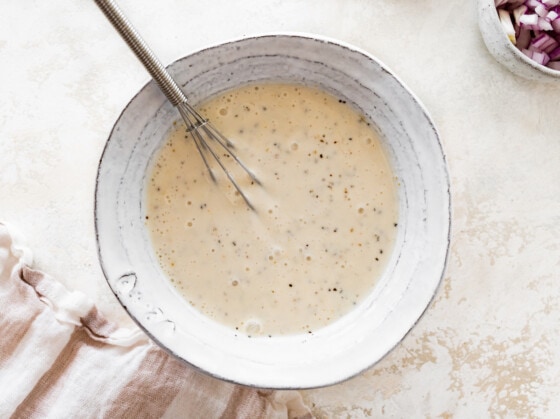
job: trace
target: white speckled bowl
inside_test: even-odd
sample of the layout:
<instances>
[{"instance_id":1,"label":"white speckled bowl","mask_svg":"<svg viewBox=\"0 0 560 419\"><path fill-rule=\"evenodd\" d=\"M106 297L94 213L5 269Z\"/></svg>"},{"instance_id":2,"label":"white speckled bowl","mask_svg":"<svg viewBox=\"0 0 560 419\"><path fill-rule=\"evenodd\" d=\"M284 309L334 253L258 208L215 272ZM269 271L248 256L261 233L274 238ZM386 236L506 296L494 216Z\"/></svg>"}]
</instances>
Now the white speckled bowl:
<instances>
[{"instance_id":1,"label":"white speckled bowl","mask_svg":"<svg viewBox=\"0 0 560 419\"><path fill-rule=\"evenodd\" d=\"M96 190L95 217L100 259L107 281L117 297L133 318L157 343L182 360L216 377L243 384L268 388L307 388L329 385L346 379L373 365L398 344L418 320L434 296L443 273L449 244L450 222L449 181L441 145L434 125L417 98L380 62L366 53L350 46L323 39L298 35L267 35L226 43L194 53L172 64L169 68L194 103L224 90L249 82L272 80L308 84L321 87L357 106L378 128L399 182L400 215L396 247L384 274L371 294L354 311L326 328L307 334L268 338L251 338L241 335L199 314L176 292L160 269L143 222L145 177L150 160L165 139L165 134L177 115L153 82L148 83L130 102L114 126L100 162Z\"/></svg>"},{"instance_id":2,"label":"white speckled bowl","mask_svg":"<svg viewBox=\"0 0 560 419\"><path fill-rule=\"evenodd\" d=\"M496 60L513 73L530 80L545 82L560 82L560 72L539 64L527 57L510 42L501 24L496 9L494 0L478 0L479 27L484 41L490 53L494 56Z\"/></svg>"}]
</instances>

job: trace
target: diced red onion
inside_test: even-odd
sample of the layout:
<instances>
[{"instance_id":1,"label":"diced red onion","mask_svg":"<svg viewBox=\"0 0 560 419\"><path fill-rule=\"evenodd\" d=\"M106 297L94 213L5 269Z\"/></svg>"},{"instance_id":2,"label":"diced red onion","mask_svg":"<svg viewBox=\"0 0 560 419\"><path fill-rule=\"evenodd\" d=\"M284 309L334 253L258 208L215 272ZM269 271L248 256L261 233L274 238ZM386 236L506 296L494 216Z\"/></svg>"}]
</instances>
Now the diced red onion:
<instances>
[{"instance_id":1,"label":"diced red onion","mask_svg":"<svg viewBox=\"0 0 560 419\"><path fill-rule=\"evenodd\" d=\"M513 44L525 55L537 63L560 71L560 0L494 0L499 16L504 31Z\"/></svg>"},{"instance_id":2,"label":"diced red onion","mask_svg":"<svg viewBox=\"0 0 560 419\"><path fill-rule=\"evenodd\" d=\"M553 29L553 28L550 22L549 22L544 18L540 17L538 18L538 22L537 24L540 29L544 31L552 31Z\"/></svg>"},{"instance_id":3,"label":"diced red onion","mask_svg":"<svg viewBox=\"0 0 560 419\"><path fill-rule=\"evenodd\" d=\"M540 3L534 8L535 14L536 14L541 17L545 17L547 15L548 11L547 7L544 4Z\"/></svg>"},{"instance_id":4,"label":"diced red onion","mask_svg":"<svg viewBox=\"0 0 560 419\"><path fill-rule=\"evenodd\" d=\"M513 15L515 24L518 25L520 24L520 17L525 14L525 13L528 9L526 5L521 5L513 10Z\"/></svg>"},{"instance_id":5,"label":"diced red onion","mask_svg":"<svg viewBox=\"0 0 560 419\"><path fill-rule=\"evenodd\" d=\"M558 47L557 47L548 53L549 55L550 60L553 61L560 60L560 46Z\"/></svg>"},{"instance_id":6,"label":"diced red onion","mask_svg":"<svg viewBox=\"0 0 560 419\"><path fill-rule=\"evenodd\" d=\"M530 30L524 28L520 28L517 38L516 44L517 48L522 49L527 49L530 43L532 35Z\"/></svg>"},{"instance_id":7,"label":"diced red onion","mask_svg":"<svg viewBox=\"0 0 560 419\"><path fill-rule=\"evenodd\" d=\"M500 21L505 32L511 42L515 44L516 40L516 36L515 31L513 24L511 20L511 17L508 11L499 8L498 12Z\"/></svg>"},{"instance_id":8,"label":"diced red onion","mask_svg":"<svg viewBox=\"0 0 560 419\"><path fill-rule=\"evenodd\" d=\"M542 34L532 40L528 49L535 51L543 51L547 53L551 52L553 50L559 46L557 40L552 37L546 33L542 33Z\"/></svg>"},{"instance_id":9,"label":"diced red onion","mask_svg":"<svg viewBox=\"0 0 560 419\"><path fill-rule=\"evenodd\" d=\"M554 70L560 70L560 61L551 61L547 63L547 67L548 67Z\"/></svg>"},{"instance_id":10,"label":"diced red onion","mask_svg":"<svg viewBox=\"0 0 560 419\"><path fill-rule=\"evenodd\" d=\"M528 7L534 10L537 7L542 4L539 0L529 0L525 1L525 3Z\"/></svg>"},{"instance_id":11,"label":"diced red onion","mask_svg":"<svg viewBox=\"0 0 560 419\"><path fill-rule=\"evenodd\" d=\"M542 65L546 65L550 60L549 55L544 52L536 51L532 51L527 49L523 49L522 52L523 53L537 63Z\"/></svg>"},{"instance_id":12,"label":"diced red onion","mask_svg":"<svg viewBox=\"0 0 560 419\"><path fill-rule=\"evenodd\" d=\"M521 25L524 25L533 26L537 25L539 16L535 14L523 14L519 19Z\"/></svg>"}]
</instances>

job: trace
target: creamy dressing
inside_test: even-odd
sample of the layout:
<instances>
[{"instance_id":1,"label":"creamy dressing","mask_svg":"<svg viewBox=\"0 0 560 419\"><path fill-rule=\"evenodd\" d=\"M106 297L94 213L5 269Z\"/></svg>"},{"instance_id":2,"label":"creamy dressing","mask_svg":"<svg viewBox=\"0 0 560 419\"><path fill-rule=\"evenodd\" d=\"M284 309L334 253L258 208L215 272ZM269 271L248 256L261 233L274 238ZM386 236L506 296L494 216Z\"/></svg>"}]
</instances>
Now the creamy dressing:
<instances>
[{"instance_id":1,"label":"creamy dressing","mask_svg":"<svg viewBox=\"0 0 560 419\"><path fill-rule=\"evenodd\" d=\"M263 186L251 184L250 180L233 169L257 211L250 211L225 178L219 178L217 185L212 183L192 140L186 134L180 123L170 133L169 138L156 157L147 182L146 205L146 222L157 258L170 281L191 305L210 318L248 335L268 335L312 333L345 315L370 292L386 266L394 244L398 217L396 182L377 135L363 116L346 103L322 91L302 86L279 84L262 84L248 86L223 94L200 106L198 110L235 144L235 153L254 171Z\"/></svg>"}]
</instances>

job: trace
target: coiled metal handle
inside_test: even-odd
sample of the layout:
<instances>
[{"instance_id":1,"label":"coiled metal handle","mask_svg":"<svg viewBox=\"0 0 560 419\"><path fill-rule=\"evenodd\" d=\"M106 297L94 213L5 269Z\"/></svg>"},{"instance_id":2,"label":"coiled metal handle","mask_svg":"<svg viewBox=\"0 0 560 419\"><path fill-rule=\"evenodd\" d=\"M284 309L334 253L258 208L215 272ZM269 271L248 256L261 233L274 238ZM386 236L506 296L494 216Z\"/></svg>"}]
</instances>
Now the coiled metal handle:
<instances>
[{"instance_id":1,"label":"coiled metal handle","mask_svg":"<svg viewBox=\"0 0 560 419\"><path fill-rule=\"evenodd\" d=\"M187 101L186 97L177 84L165 68L123 13L114 0L94 0L114 27L119 33L145 67L167 98L174 106Z\"/></svg>"}]
</instances>

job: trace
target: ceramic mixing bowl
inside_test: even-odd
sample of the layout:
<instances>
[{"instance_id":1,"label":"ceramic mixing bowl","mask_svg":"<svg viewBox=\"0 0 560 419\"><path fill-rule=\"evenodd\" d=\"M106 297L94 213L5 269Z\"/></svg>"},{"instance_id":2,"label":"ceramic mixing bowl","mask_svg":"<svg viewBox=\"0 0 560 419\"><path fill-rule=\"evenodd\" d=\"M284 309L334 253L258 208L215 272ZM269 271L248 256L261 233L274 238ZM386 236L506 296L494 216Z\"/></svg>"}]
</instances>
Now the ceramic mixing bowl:
<instances>
[{"instance_id":1,"label":"ceramic mixing bowl","mask_svg":"<svg viewBox=\"0 0 560 419\"><path fill-rule=\"evenodd\" d=\"M148 83L129 103L114 126L100 161L95 198L95 220L101 265L110 287L131 316L155 342L180 359L215 377L242 384L267 388L307 388L329 385L349 378L373 365L398 344L418 320L434 296L443 273L448 249L450 228L450 206L449 183L443 152L434 124L417 98L378 60L354 47L326 39L299 35L266 35L224 43L192 54L171 64L169 70L194 104L225 90L248 83L274 81L301 83L321 88L352 104L372 121L379 133L399 184L399 218L396 245L385 272L371 293L349 314L328 326L311 334L259 338L245 336L207 318L192 308L170 283L160 268L144 224L144 197L147 172L154 155L165 140L171 124L179 118L176 111L165 99L153 82Z\"/></svg>"},{"instance_id":2,"label":"ceramic mixing bowl","mask_svg":"<svg viewBox=\"0 0 560 419\"><path fill-rule=\"evenodd\" d=\"M524 54L509 40L499 19L494 0L478 0L478 18L479 26L485 45L496 60L511 72L526 79L544 82L560 82L560 71L552 69L537 63L529 58Z\"/></svg>"}]
</instances>

